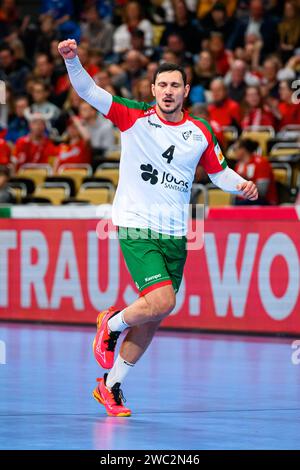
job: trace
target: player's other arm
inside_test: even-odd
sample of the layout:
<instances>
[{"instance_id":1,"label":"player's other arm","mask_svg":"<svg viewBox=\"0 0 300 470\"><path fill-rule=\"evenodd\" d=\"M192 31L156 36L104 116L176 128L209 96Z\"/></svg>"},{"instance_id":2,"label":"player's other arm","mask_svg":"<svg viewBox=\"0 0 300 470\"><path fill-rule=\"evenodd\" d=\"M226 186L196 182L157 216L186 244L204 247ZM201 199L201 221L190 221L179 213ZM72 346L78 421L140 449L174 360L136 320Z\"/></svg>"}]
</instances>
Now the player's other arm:
<instances>
[{"instance_id":1,"label":"player's other arm","mask_svg":"<svg viewBox=\"0 0 300 470\"><path fill-rule=\"evenodd\" d=\"M252 181L248 181L243 178L237 173L228 167L216 173L207 173L212 182L221 189L228 192L241 195L246 198L250 200L256 200L258 197L258 191L256 185Z\"/></svg>"},{"instance_id":2,"label":"player's other arm","mask_svg":"<svg viewBox=\"0 0 300 470\"><path fill-rule=\"evenodd\" d=\"M77 54L77 42L73 39L68 39L60 42L58 45L58 50L65 62L69 77L72 85L80 97L86 101L92 106L105 115L107 115L110 109L112 102L112 95L97 85L91 77L82 66Z\"/></svg>"},{"instance_id":3,"label":"player's other arm","mask_svg":"<svg viewBox=\"0 0 300 470\"><path fill-rule=\"evenodd\" d=\"M208 142L207 147L200 159L199 164L204 168L212 182L221 189L227 192L240 195L251 200L256 200L258 197L258 192L255 184L251 181L246 180L233 170L228 167L224 156L211 127L206 121L202 120L204 124L203 129Z\"/></svg>"}]
</instances>

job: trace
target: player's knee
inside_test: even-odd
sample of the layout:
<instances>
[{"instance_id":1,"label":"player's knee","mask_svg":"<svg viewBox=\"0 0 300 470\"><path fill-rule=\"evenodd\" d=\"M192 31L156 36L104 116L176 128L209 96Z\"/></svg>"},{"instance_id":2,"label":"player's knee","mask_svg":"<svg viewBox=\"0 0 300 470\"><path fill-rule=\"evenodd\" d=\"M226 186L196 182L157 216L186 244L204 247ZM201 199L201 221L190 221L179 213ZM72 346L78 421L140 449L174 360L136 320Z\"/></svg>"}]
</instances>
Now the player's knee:
<instances>
[{"instance_id":1,"label":"player's knee","mask_svg":"<svg viewBox=\"0 0 300 470\"><path fill-rule=\"evenodd\" d=\"M157 321L161 320L170 314L175 307L176 303L176 298L174 293L170 293L169 295L163 297L159 297L153 300L151 307L151 309L152 317L153 321Z\"/></svg>"}]
</instances>

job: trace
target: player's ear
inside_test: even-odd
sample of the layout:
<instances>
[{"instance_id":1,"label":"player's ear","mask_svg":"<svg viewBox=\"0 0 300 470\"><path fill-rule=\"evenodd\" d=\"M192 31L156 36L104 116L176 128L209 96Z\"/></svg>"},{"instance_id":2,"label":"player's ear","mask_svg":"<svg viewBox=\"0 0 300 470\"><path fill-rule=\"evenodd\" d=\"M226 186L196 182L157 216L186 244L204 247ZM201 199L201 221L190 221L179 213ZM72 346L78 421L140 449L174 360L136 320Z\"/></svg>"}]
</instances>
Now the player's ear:
<instances>
[{"instance_id":1,"label":"player's ear","mask_svg":"<svg viewBox=\"0 0 300 470\"><path fill-rule=\"evenodd\" d=\"M152 94L155 98L155 85L153 84L151 84L151 88Z\"/></svg>"},{"instance_id":2,"label":"player's ear","mask_svg":"<svg viewBox=\"0 0 300 470\"><path fill-rule=\"evenodd\" d=\"M188 84L185 85L185 89L184 98L185 98L187 97L190 91L190 85Z\"/></svg>"}]
</instances>

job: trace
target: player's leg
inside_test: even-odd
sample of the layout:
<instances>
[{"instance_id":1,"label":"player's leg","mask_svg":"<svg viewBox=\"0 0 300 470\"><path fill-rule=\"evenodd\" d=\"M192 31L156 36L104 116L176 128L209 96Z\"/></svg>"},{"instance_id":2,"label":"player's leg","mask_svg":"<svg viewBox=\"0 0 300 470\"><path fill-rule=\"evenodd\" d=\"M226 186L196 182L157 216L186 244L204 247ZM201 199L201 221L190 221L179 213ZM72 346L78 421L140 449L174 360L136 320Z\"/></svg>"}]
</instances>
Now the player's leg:
<instances>
[{"instance_id":1,"label":"player's leg","mask_svg":"<svg viewBox=\"0 0 300 470\"><path fill-rule=\"evenodd\" d=\"M131 411L124 407L120 390L121 383L137 361L149 346L161 320L171 312L175 305L175 294L178 290L181 281L186 255L184 241L174 240L161 245L152 242L139 244L134 243L134 247L129 246L130 250L122 249L128 268L133 278L140 289L142 296L120 313L112 313L107 322L112 330L119 335L118 329L124 330L127 326L131 327L121 347L120 352L109 374L105 374L98 387L94 391L94 397L104 405L108 413L117 416L128 416ZM167 257L163 254L163 249L169 252ZM167 267L171 259L170 269ZM162 277L163 281L156 281ZM101 401L101 387L103 399ZM103 349L104 355L108 354Z\"/></svg>"},{"instance_id":2,"label":"player's leg","mask_svg":"<svg viewBox=\"0 0 300 470\"><path fill-rule=\"evenodd\" d=\"M127 328L144 323L160 321L172 311L175 305L175 295L171 279L168 284L160 287L160 283L151 286L152 290L145 295L139 298L124 310L119 311L112 308L100 313L97 320L98 328L96 336L93 345L94 354L97 361L103 368L109 369L113 366L114 360L114 352L117 340L122 332Z\"/></svg>"},{"instance_id":3,"label":"player's leg","mask_svg":"<svg viewBox=\"0 0 300 470\"><path fill-rule=\"evenodd\" d=\"M107 413L112 416L130 416L131 412L129 408L125 407L123 400L124 398L120 387L125 378L145 351L151 342L156 331L161 321L162 313L162 309L159 310L160 300L162 296L161 290L167 291L163 287L153 291L147 295L147 299L143 299L149 304L149 310L151 314L151 321L134 326L130 328L121 346L119 354L112 368L108 374L104 374L103 378L97 379L99 383L97 387L93 390L93 395L96 400L105 406ZM159 311L158 319L154 320L152 311ZM172 286L166 286L174 291ZM139 305L142 302L137 302ZM139 301L144 298L140 298Z\"/></svg>"}]
</instances>

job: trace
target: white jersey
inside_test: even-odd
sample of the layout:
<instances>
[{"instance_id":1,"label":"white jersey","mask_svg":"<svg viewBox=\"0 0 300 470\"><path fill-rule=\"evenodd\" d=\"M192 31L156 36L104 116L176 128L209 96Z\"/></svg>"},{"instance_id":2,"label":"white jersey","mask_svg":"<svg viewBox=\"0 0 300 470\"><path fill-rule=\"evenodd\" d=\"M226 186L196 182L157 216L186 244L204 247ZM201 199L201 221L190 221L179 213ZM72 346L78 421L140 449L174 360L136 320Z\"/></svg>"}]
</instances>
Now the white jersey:
<instances>
[{"instance_id":1,"label":"white jersey","mask_svg":"<svg viewBox=\"0 0 300 470\"><path fill-rule=\"evenodd\" d=\"M180 235L186 234L188 214L187 210L196 167L199 163L206 170L212 182L225 191L238 194L243 193L237 190L237 185L246 181L228 167L210 125L205 120L194 117L186 112L180 122L174 123L160 119L154 106L114 96L98 86L84 69L77 57L65 61L71 82L80 97L88 102L109 119L120 129L122 149L121 153L119 182L113 205L113 223L118 226L142 228L149 228L161 233Z\"/></svg>"},{"instance_id":2,"label":"white jersey","mask_svg":"<svg viewBox=\"0 0 300 470\"><path fill-rule=\"evenodd\" d=\"M227 165L209 124L203 120L192 116L185 112L182 120L175 123L163 120L157 115L155 107L149 105L118 97L114 97L107 116L121 131L121 151L119 181L113 204L112 219L115 225L129 227L150 228L161 233L177 235L185 235L187 228L188 206L196 168L199 162L208 173L221 172Z\"/></svg>"}]
</instances>

